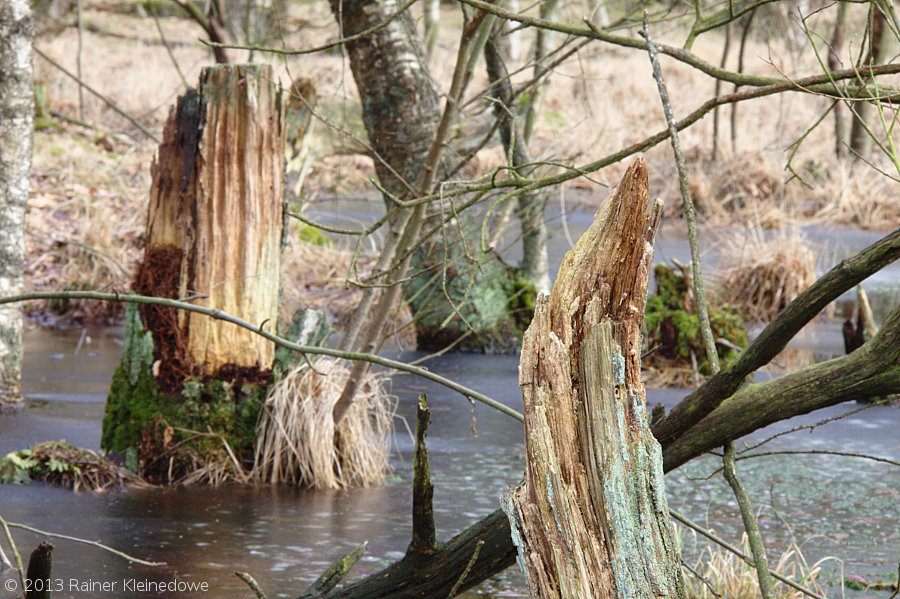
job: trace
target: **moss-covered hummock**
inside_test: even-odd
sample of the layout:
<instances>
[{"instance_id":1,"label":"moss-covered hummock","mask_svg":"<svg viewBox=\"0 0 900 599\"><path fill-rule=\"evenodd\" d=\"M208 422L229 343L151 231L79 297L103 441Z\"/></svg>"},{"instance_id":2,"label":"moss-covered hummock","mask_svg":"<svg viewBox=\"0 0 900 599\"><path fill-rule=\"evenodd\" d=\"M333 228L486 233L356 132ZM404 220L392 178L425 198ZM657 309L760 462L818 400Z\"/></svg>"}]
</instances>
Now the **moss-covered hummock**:
<instances>
[{"instance_id":1,"label":"moss-covered hummock","mask_svg":"<svg viewBox=\"0 0 900 599\"><path fill-rule=\"evenodd\" d=\"M103 456L93 451L79 448L64 442L50 441L40 443L28 449L12 452L0 459L0 484L24 484L36 480L77 491L82 489L94 491L102 490L110 486L135 485L143 485L142 481L132 473Z\"/></svg>"},{"instance_id":2,"label":"moss-covered hummock","mask_svg":"<svg viewBox=\"0 0 900 599\"><path fill-rule=\"evenodd\" d=\"M130 304L126 310L123 357L113 376L103 424L101 446L106 450L124 454L136 450L141 475L151 481L166 482L180 478L192 468L223 455L223 438L238 457L249 456L252 450L260 407L267 388L262 385L242 384L212 379L203 382L191 377L177 393L162 393L154 377L154 349L151 333L144 331L135 304ZM175 457L171 471L168 463Z\"/></svg>"},{"instance_id":3,"label":"moss-covered hummock","mask_svg":"<svg viewBox=\"0 0 900 599\"><path fill-rule=\"evenodd\" d=\"M645 315L646 339L645 346L657 349L645 359L645 365L663 368L675 366L691 367L691 352L695 356L700 374L711 374L700 331L700 326L692 294L683 276L677 273L670 267L660 264L654 270L657 286L656 293L648 298ZM737 310L730 306L720 306L710 305L709 316L714 338L723 338L739 347L746 347L746 334L742 318ZM736 350L718 343L719 360L724 364L736 355Z\"/></svg>"}]
</instances>

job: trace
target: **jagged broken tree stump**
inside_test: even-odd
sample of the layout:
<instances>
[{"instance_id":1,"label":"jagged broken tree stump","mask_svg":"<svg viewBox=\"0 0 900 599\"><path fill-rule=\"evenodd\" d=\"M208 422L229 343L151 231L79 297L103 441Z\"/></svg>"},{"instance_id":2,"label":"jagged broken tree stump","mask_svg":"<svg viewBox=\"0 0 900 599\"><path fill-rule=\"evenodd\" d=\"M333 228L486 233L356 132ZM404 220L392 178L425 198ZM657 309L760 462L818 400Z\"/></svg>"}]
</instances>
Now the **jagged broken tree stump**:
<instances>
[{"instance_id":1,"label":"jagged broken tree stump","mask_svg":"<svg viewBox=\"0 0 900 599\"><path fill-rule=\"evenodd\" d=\"M164 138L154 162L144 257L133 286L139 294L189 300L273 330L277 321L282 225L282 176L284 164L283 97L268 65L219 65L202 71L199 88L180 96L164 127ZM167 478L173 474L173 457L165 449L179 445L178 427L212 434L201 438L214 452L237 452L252 445L259 404L271 376L275 345L250 331L204 315L158 306L143 306L138 319L133 312L126 317L126 342L121 365L114 378L103 428L102 447L122 452L137 448L145 475L163 469ZM175 473L209 462L201 449L173 456Z\"/></svg>"},{"instance_id":2,"label":"jagged broken tree stump","mask_svg":"<svg viewBox=\"0 0 900 599\"><path fill-rule=\"evenodd\" d=\"M593 224L564 259L551 294L537 303L534 318L524 337L518 376L525 404L526 461L525 482L505 495L503 506L511 522L512 536L532 597L603 598L685 597L666 501L660 447L649 431L643 386L640 381L640 336L652 256L652 244L662 210L660 201L648 208L648 180L643 160L637 159L628 169L620 185L596 214Z\"/></svg>"}]
</instances>

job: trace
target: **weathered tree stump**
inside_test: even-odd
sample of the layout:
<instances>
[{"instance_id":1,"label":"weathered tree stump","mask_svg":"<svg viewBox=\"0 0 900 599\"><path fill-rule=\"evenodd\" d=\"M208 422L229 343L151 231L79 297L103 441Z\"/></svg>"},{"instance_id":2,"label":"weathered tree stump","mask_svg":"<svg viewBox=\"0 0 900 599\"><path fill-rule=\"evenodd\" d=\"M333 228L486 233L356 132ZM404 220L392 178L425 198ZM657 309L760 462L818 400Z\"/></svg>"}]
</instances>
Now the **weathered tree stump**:
<instances>
[{"instance_id":1,"label":"weathered tree stump","mask_svg":"<svg viewBox=\"0 0 900 599\"><path fill-rule=\"evenodd\" d=\"M145 254L134 289L141 293L183 298L201 295L196 303L219 309L253 323L276 323L282 222L282 174L284 166L281 91L274 83L269 65L240 65L210 67L202 72L199 92L192 90L180 98L165 127L164 139L154 164ZM269 369L274 356L274 344L249 331L199 314L179 312L175 322L147 322L155 336L174 336L176 352L188 368L200 368L203 374L214 374L224 366ZM146 320L154 309L148 309L144 314Z\"/></svg>"},{"instance_id":2,"label":"weathered tree stump","mask_svg":"<svg viewBox=\"0 0 900 599\"><path fill-rule=\"evenodd\" d=\"M661 213L661 202L649 208L647 172L640 158L630 166L618 188L598 212L591 227L565 257L550 296L538 302L533 322L524 336L519 376L525 404L526 472L524 483L506 494L503 504L512 525L512 537L533 598L565 597L589 599L601 597L684 597L684 590L667 507L660 447L649 431L640 374L640 333L652 257L652 244Z\"/></svg>"},{"instance_id":3,"label":"weathered tree stump","mask_svg":"<svg viewBox=\"0 0 900 599\"><path fill-rule=\"evenodd\" d=\"M153 166L145 252L133 287L140 294L191 300L274 330L277 319L282 227L282 176L285 156L281 90L267 65L221 65L203 70L199 88L180 97L165 126L164 138ZM220 320L158 306L146 306L141 309L141 323L130 321L122 365L111 390L104 427L104 447L117 450L148 444L148 420L162 416L169 425L207 431L207 417L219 418L227 430L234 425L229 421L248 421L237 436L251 435L258 407L230 405L241 402L241 395L255 395L246 388L268 384L275 353L274 345L256 334ZM142 328L152 333L152 360L149 353ZM233 440L242 446L247 439Z\"/></svg>"}]
</instances>

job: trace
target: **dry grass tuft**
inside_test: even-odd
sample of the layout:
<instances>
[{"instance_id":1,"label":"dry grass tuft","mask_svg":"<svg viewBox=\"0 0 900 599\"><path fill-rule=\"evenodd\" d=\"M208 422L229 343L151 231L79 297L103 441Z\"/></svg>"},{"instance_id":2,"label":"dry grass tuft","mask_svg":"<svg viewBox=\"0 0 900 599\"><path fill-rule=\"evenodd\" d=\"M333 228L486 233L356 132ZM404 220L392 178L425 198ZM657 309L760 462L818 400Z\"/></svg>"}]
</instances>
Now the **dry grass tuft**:
<instances>
[{"instance_id":1,"label":"dry grass tuft","mask_svg":"<svg viewBox=\"0 0 900 599\"><path fill-rule=\"evenodd\" d=\"M349 375L349 370L342 361L320 357L311 370L305 363L295 368L271 388L257 432L254 477L264 483L288 482L320 489L381 484L388 469L389 443L393 425L394 401L384 388L385 376L369 373L362 383L353 404L335 430L332 415L332 410Z\"/></svg>"},{"instance_id":2,"label":"dry grass tuft","mask_svg":"<svg viewBox=\"0 0 900 599\"><path fill-rule=\"evenodd\" d=\"M756 599L761 596L756 569L734 554L721 548L708 546L692 566L695 571L705 578L706 582L699 580L696 576L686 573L687 596L691 599L713 599L714 597L707 583L711 584L719 596L731 599ZM796 583L824 596L825 592L817 578L821 571L822 560L810 566L796 545L792 543L773 565L770 561L770 566L773 571ZM801 599L807 596L780 581L775 580L775 596L779 599ZM744 553L750 555L749 545L744 534L742 546Z\"/></svg>"},{"instance_id":3,"label":"dry grass tuft","mask_svg":"<svg viewBox=\"0 0 900 599\"><path fill-rule=\"evenodd\" d=\"M767 235L758 227L751 227L746 236L731 236L725 239L720 249L720 261L714 279L724 302L736 306L747 320L768 322L802 291L815 282L817 253L805 236L796 231L781 230L773 236Z\"/></svg>"},{"instance_id":4,"label":"dry grass tuft","mask_svg":"<svg viewBox=\"0 0 900 599\"><path fill-rule=\"evenodd\" d=\"M696 147L688 153L689 184L698 210L706 224L724 226L737 222L754 223L765 229L775 229L799 223L838 223L868 229L884 229L900 221L900 203L896 195L896 183L865 165L836 160L824 152L820 161L807 160L802 166L794 165L803 182L793 177L785 169L785 157L769 153L746 152L736 156L726 155L713 162ZM675 177L662 180L667 216L680 219L683 211Z\"/></svg>"}]
</instances>

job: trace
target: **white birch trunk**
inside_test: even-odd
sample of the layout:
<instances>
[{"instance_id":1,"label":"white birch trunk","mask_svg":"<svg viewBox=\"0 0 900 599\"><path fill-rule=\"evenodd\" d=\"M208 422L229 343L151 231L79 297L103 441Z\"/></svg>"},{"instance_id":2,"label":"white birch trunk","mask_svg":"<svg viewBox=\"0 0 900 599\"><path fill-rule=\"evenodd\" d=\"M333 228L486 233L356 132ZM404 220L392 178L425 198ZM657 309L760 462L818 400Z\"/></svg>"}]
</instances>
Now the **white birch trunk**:
<instances>
[{"instance_id":1,"label":"white birch trunk","mask_svg":"<svg viewBox=\"0 0 900 599\"><path fill-rule=\"evenodd\" d=\"M24 262L24 234L33 141L34 98L33 93L32 45L34 28L28 0L1 0L0 5L0 295L5 296L21 293ZM0 306L0 404L20 401L22 315L18 305Z\"/></svg>"}]
</instances>

